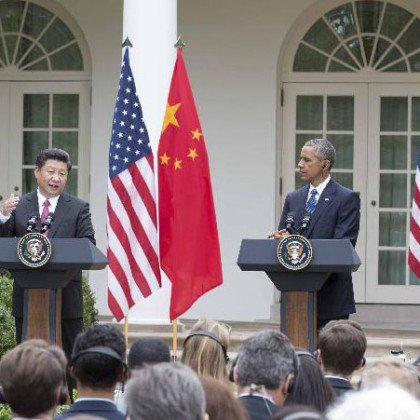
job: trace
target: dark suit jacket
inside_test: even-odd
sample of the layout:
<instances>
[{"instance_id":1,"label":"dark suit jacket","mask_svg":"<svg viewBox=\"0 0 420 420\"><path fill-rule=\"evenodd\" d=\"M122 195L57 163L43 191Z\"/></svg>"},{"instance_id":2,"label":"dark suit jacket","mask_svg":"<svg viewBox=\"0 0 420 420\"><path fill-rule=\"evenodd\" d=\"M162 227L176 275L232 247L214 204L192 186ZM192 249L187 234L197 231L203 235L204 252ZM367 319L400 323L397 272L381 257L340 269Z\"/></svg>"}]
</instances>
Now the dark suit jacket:
<instances>
[{"instance_id":1,"label":"dark suit jacket","mask_svg":"<svg viewBox=\"0 0 420 420\"><path fill-rule=\"evenodd\" d=\"M353 388L351 384L347 379L335 377L325 376L325 378L330 384L334 390L335 393L337 397L341 397L343 395L347 392L353 390Z\"/></svg>"},{"instance_id":2,"label":"dark suit jacket","mask_svg":"<svg viewBox=\"0 0 420 420\"><path fill-rule=\"evenodd\" d=\"M278 408L275 404L268 399L253 395L243 396L239 397L239 399L243 404L245 408L248 415L249 420L266 420L270 419L272 415L274 415Z\"/></svg>"},{"instance_id":3,"label":"dark suit jacket","mask_svg":"<svg viewBox=\"0 0 420 420\"><path fill-rule=\"evenodd\" d=\"M360 217L360 200L358 195L331 179L320 196L305 236L311 239L349 239L355 247L358 236ZM318 319L332 319L336 317L344 316L355 312L355 306L351 273L333 273L318 293ZM305 214L305 207L308 195L309 185L307 185L287 195L284 205L280 222L279 229L284 229L287 215L293 213L298 226Z\"/></svg>"},{"instance_id":4,"label":"dark suit jacket","mask_svg":"<svg viewBox=\"0 0 420 420\"><path fill-rule=\"evenodd\" d=\"M49 238L88 238L91 242L95 244L94 232L88 203L85 202L66 193L62 193L58 201L54 215L54 219L48 234ZM17 207L12 213L10 219L4 224L0 224L0 236L22 237L26 232L27 222L31 216L36 215L39 217L39 210L37 192L35 191L22 196ZM83 301L81 283L81 272L63 289L62 298L62 317L66 319L71 318L81 318L83 315ZM23 318L23 289L14 284L13 289L13 316ZM38 228L41 227L38 219Z\"/></svg>"},{"instance_id":5,"label":"dark suit jacket","mask_svg":"<svg viewBox=\"0 0 420 420\"><path fill-rule=\"evenodd\" d=\"M67 412L60 416L55 418L60 420L83 414L86 415L96 416L102 418L112 420L123 420L127 417L122 412L118 411L114 403L108 401L94 400L85 400L83 401L77 401L73 404Z\"/></svg>"}]
</instances>

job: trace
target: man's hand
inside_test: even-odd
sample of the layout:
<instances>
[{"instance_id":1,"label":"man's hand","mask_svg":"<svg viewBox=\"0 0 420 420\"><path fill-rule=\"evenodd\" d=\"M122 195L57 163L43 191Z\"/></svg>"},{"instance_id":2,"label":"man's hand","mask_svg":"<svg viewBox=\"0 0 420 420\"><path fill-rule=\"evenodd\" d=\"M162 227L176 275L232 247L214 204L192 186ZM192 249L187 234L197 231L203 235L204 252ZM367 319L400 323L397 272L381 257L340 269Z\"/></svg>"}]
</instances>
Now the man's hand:
<instances>
[{"instance_id":1,"label":"man's hand","mask_svg":"<svg viewBox=\"0 0 420 420\"><path fill-rule=\"evenodd\" d=\"M290 235L290 233L285 229L283 229L279 231L273 231L268 237L268 239L277 239L279 240L284 238Z\"/></svg>"},{"instance_id":2,"label":"man's hand","mask_svg":"<svg viewBox=\"0 0 420 420\"><path fill-rule=\"evenodd\" d=\"M10 215L15 208L16 208L19 201L19 197L13 194L11 194L9 198L6 199L1 209L1 214L2 212L3 216L10 216Z\"/></svg>"}]
</instances>

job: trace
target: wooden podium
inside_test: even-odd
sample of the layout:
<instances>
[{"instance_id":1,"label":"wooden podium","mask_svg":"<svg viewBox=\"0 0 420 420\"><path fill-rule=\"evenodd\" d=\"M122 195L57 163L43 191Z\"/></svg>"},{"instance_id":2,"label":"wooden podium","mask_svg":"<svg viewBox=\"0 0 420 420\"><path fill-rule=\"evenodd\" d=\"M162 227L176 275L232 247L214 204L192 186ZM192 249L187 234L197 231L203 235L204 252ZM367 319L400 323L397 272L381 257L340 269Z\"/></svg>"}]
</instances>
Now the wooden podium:
<instances>
[{"instance_id":1,"label":"wooden podium","mask_svg":"<svg viewBox=\"0 0 420 420\"><path fill-rule=\"evenodd\" d=\"M313 250L313 259L307 267L298 271L289 270L281 265L277 258L277 247L280 241L274 240L263 240L243 239L241 245L238 260L238 264L242 271L264 271L281 293L280 313L281 325L281 331L287 335L296 347L302 347L314 352L317 337L316 324L317 319L316 308L316 293L323 285L331 273L356 271L361 263L350 241L346 239L316 239L310 240Z\"/></svg>"},{"instance_id":2,"label":"wooden podium","mask_svg":"<svg viewBox=\"0 0 420 420\"><path fill-rule=\"evenodd\" d=\"M50 261L45 265L39 268L30 268L21 263L17 256L17 245L20 238L0 238L0 267L9 270L17 284L24 289L23 325L22 334L22 340L37 338L41 338L53 344L62 345L61 340L61 289L67 285L81 270L99 270L105 268L107 264L107 258L101 251L86 238L54 238L50 239L52 246L52 255Z\"/></svg>"}]
</instances>

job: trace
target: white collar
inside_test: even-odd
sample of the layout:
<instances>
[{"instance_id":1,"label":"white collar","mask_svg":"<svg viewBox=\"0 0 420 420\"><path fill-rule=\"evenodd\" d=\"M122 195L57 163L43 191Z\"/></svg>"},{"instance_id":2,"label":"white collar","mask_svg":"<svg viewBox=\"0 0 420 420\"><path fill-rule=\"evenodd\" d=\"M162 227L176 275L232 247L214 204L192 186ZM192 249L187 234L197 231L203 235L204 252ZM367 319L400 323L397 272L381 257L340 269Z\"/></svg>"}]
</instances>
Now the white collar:
<instances>
[{"instance_id":1,"label":"white collar","mask_svg":"<svg viewBox=\"0 0 420 420\"><path fill-rule=\"evenodd\" d=\"M311 184L310 184L308 193L308 197L311 194L312 190L316 189L318 193L318 198L319 198L329 182L331 178L331 176L328 176L325 180L316 187L315 187Z\"/></svg>"},{"instance_id":2,"label":"white collar","mask_svg":"<svg viewBox=\"0 0 420 420\"><path fill-rule=\"evenodd\" d=\"M52 209L52 212L54 212L58 202L60 195L57 196L53 197L52 197L47 200L49 200L50 204L50 208ZM38 187L37 192L38 203L41 210L42 208L44 203L47 199L46 197L42 195Z\"/></svg>"}]
</instances>

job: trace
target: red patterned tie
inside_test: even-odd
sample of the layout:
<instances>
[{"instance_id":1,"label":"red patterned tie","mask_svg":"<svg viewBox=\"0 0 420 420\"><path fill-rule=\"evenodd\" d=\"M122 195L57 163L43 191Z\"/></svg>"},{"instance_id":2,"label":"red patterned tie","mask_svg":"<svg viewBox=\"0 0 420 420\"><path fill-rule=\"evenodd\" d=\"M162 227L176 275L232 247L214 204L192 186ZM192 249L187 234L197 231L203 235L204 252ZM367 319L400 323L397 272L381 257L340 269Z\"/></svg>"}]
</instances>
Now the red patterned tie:
<instances>
[{"instance_id":1,"label":"red patterned tie","mask_svg":"<svg viewBox=\"0 0 420 420\"><path fill-rule=\"evenodd\" d=\"M40 220L42 225L44 223L49 213L49 209L50 203L48 199L44 201L43 208L43 209Z\"/></svg>"}]
</instances>

